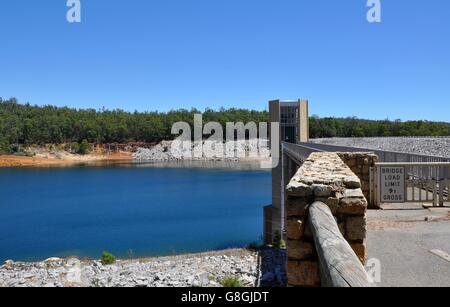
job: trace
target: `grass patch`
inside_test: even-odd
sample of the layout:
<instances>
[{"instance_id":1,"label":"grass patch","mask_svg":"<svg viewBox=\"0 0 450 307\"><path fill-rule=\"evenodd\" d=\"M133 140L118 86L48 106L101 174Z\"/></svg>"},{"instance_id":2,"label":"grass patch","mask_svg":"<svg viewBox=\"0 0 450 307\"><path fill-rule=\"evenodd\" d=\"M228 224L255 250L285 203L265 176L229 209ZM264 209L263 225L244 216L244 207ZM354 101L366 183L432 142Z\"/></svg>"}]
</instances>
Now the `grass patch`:
<instances>
[{"instance_id":1,"label":"grass patch","mask_svg":"<svg viewBox=\"0 0 450 307\"><path fill-rule=\"evenodd\" d=\"M116 261L116 257L110 253L106 252L103 252L101 260L101 263L104 265L110 265L115 263Z\"/></svg>"},{"instance_id":2,"label":"grass patch","mask_svg":"<svg viewBox=\"0 0 450 307\"><path fill-rule=\"evenodd\" d=\"M221 282L222 287L227 288L240 288L244 287L244 286L241 280L236 276L226 276Z\"/></svg>"},{"instance_id":3,"label":"grass patch","mask_svg":"<svg viewBox=\"0 0 450 307\"><path fill-rule=\"evenodd\" d=\"M286 243L282 238L281 234L278 230L275 234L273 241L273 247L279 249L286 249Z\"/></svg>"}]
</instances>

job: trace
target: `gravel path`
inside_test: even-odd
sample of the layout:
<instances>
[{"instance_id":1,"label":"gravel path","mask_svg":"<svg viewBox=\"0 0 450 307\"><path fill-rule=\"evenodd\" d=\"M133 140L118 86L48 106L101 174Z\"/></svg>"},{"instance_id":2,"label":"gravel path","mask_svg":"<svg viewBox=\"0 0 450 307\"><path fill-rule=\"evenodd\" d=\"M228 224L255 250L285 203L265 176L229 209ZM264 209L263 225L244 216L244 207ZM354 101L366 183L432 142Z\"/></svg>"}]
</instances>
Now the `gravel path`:
<instances>
[{"instance_id":1,"label":"gravel path","mask_svg":"<svg viewBox=\"0 0 450 307\"><path fill-rule=\"evenodd\" d=\"M129 260L119 260L111 265L102 265L100 261L81 261L75 258L64 259L52 258L42 262L30 263L7 261L0 268L0 287L221 287L220 282L226 277L237 276L245 286L284 286L286 282L285 264L286 256L286 251L268 249L257 252L242 249L166 257Z\"/></svg>"},{"instance_id":2,"label":"gravel path","mask_svg":"<svg viewBox=\"0 0 450 307\"><path fill-rule=\"evenodd\" d=\"M335 138L313 139L310 142L323 144L373 149L419 154L446 157L450 157L450 137L441 138L423 137L412 138L408 137L383 137L379 138Z\"/></svg>"}]
</instances>

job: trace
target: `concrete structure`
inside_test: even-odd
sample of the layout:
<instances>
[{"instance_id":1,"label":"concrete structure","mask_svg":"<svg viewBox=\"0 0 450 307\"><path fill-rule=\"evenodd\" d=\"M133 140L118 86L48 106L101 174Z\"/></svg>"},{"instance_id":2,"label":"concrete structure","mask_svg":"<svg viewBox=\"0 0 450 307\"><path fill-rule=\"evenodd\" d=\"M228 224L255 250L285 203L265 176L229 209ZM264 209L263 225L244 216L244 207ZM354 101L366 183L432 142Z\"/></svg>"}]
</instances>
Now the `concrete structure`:
<instances>
[{"instance_id":1,"label":"concrete structure","mask_svg":"<svg viewBox=\"0 0 450 307\"><path fill-rule=\"evenodd\" d=\"M269 117L271 123L276 122L280 122L280 141L290 143L309 142L309 115L308 111L309 107L307 100L300 99L296 101L287 101L275 100L269 102ZM280 158L281 160L277 167L272 170L272 204L271 209L265 209L265 225L271 223L271 226L265 226L265 243L271 243L273 235L277 233L283 234L284 230L284 189L288 182L290 176L283 176L283 168L285 168L285 174L293 175L296 170L296 165L289 160L285 159L281 153L281 144L271 144L271 146L279 146ZM271 210L270 215L267 210ZM272 130L270 134L272 137Z\"/></svg>"},{"instance_id":2,"label":"concrete structure","mask_svg":"<svg viewBox=\"0 0 450 307\"><path fill-rule=\"evenodd\" d=\"M309 105L308 100L300 99L297 101L287 101L275 100L269 102L269 110L270 122L280 122L280 138L281 142L295 143L300 142L309 142Z\"/></svg>"}]
</instances>

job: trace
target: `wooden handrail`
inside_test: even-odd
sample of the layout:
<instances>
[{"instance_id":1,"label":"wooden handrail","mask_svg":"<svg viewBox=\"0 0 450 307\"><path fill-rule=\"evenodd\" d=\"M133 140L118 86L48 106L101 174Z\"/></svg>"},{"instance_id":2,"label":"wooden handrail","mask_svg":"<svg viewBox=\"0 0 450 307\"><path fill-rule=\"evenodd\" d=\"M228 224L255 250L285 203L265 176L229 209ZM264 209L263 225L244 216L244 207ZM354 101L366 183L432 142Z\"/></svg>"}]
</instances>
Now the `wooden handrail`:
<instances>
[{"instance_id":1,"label":"wooden handrail","mask_svg":"<svg viewBox=\"0 0 450 307\"><path fill-rule=\"evenodd\" d=\"M309 207L309 219L319 259L322 286L327 287L373 287L374 285L370 280L362 264L347 241L343 237L329 207L325 204L321 202L316 202Z\"/></svg>"}]
</instances>

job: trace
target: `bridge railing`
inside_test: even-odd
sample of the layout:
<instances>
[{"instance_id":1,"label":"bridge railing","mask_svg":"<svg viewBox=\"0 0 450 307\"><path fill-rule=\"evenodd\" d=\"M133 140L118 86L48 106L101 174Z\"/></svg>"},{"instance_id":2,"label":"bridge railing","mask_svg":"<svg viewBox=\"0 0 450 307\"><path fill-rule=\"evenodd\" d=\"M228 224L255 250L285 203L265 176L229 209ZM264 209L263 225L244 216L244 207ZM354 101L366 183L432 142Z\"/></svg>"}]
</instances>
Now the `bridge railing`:
<instances>
[{"instance_id":1,"label":"bridge railing","mask_svg":"<svg viewBox=\"0 0 450 307\"><path fill-rule=\"evenodd\" d=\"M328 150L323 150L308 146L309 143L296 144L290 143L282 143L282 150L284 154L286 154L292 159L298 163L301 164L308 159L309 156L314 152L321 152L326 151Z\"/></svg>"},{"instance_id":2,"label":"bridge railing","mask_svg":"<svg viewBox=\"0 0 450 307\"><path fill-rule=\"evenodd\" d=\"M423 163L434 162L450 162L450 157L428 156L429 155L414 154L392 151L388 151L373 149L354 147L341 146L324 144L312 143L300 143L296 144L291 145L304 146L319 151L342 152L372 152L379 156L380 162L419 162Z\"/></svg>"},{"instance_id":3,"label":"bridge railing","mask_svg":"<svg viewBox=\"0 0 450 307\"><path fill-rule=\"evenodd\" d=\"M314 202L309 209L309 220L319 260L319 265L321 276L321 282L323 287L374 287L374 285L370 280L362 264L349 244L344 238L329 207L321 202Z\"/></svg>"},{"instance_id":4,"label":"bridge railing","mask_svg":"<svg viewBox=\"0 0 450 307\"><path fill-rule=\"evenodd\" d=\"M310 143L299 143L297 144L289 144L287 147L289 152L298 151L301 153L307 150L312 152L316 151L317 152L325 151L332 152L372 152L378 156L380 162L389 162L398 163L402 162L407 163L445 163L450 162L450 158L448 157L430 156L418 154L414 154L391 151L387 151L372 149L353 147L340 146L324 144ZM437 174L435 168L417 167L415 168L411 168L411 173L408 174L414 178L426 180L430 178L437 180L450 179L450 168L441 168Z\"/></svg>"},{"instance_id":5,"label":"bridge railing","mask_svg":"<svg viewBox=\"0 0 450 307\"><path fill-rule=\"evenodd\" d=\"M383 177L381 169L392 168L402 169L405 175L405 181L403 195L403 201L410 203L433 203L433 206L444 206L444 203L450 202L449 192L450 182L450 178L444 175L450 173L450 162L430 162L426 163L420 162L382 162L376 164L372 171L375 179L375 195L377 204L382 203L386 199L378 199L382 187L381 178ZM402 187L399 186L401 192Z\"/></svg>"},{"instance_id":6,"label":"bridge railing","mask_svg":"<svg viewBox=\"0 0 450 307\"><path fill-rule=\"evenodd\" d=\"M282 143L283 153L301 165L309 156L312 152L370 152L377 155L381 163L402 163L408 166L405 169L407 177L409 188L412 192L411 196L408 201L415 201L419 202L426 201L432 201L436 205L438 201L440 205L450 201L450 169L449 165L450 161L449 157L430 156L418 154L414 154L363 148L311 143L300 143L296 144L286 143Z\"/></svg>"}]
</instances>

